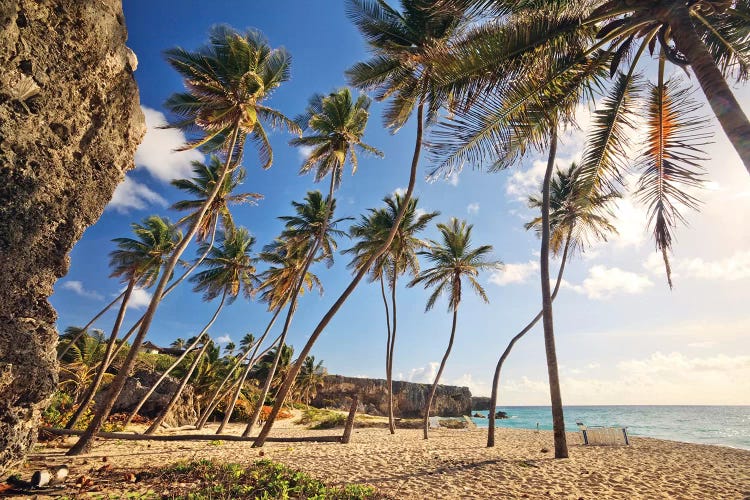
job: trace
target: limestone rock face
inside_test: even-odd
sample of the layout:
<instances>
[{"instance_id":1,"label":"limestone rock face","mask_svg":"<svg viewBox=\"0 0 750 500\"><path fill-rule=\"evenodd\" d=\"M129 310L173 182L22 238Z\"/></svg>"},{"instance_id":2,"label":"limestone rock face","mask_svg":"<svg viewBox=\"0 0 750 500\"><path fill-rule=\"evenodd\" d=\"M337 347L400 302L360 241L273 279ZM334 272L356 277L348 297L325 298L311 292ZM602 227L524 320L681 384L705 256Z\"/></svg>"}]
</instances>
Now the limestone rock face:
<instances>
[{"instance_id":1,"label":"limestone rock face","mask_svg":"<svg viewBox=\"0 0 750 500\"><path fill-rule=\"evenodd\" d=\"M21 459L34 441L39 417L56 385L56 313L47 300L57 279L67 274L69 252L87 227L97 221L125 172L133 166L133 155L146 130L125 42L126 33L120 0L1 0L0 5L0 374L0 473Z\"/></svg>"},{"instance_id":2,"label":"limestone rock face","mask_svg":"<svg viewBox=\"0 0 750 500\"><path fill-rule=\"evenodd\" d=\"M137 370L132 376L128 378L122 392L113 408L112 413L129 413L134 409L141 399L159 378L161 374L150 370ZM197 410L197 405L193 388L187 384L179 399L164 422L167 426L181 426L195 423L198 417ZM157 417L176 391L179 384L178 380L168 375L139 411L140 415L153 419ZM102 391L98 394L97 401L105 395L107 391Z\"/></svg>"},{"instance_id":3,"label":"limestone rock face","mask_svg":"<svg viewBox=\"0 0 750 500\"><path fill-rule=\"evenodd\" d=\"M311 404L317 407L326 407L348 410L353 395L360 394L361 408L369 414L387 416L386 380L348 377L337 375L325 376L324 384ZM431 385L397 381L393 381L394 401L394 417L415 418L423 416L424 407ZM432 406L431 416L453 417L471 414L471 393L467 387L438 385Z\"/></svg>"},{"instance_id":4,"label":"limestone rock face","mask_svg":"<svg viewBox=\"0 0 750 500\"><path fill-rule=\"evenodd\" d=\"M489 410L491 401L489 397L471 397L472 406L472 410L476 411L480 411Z\"/></svg>"}]
</instances>

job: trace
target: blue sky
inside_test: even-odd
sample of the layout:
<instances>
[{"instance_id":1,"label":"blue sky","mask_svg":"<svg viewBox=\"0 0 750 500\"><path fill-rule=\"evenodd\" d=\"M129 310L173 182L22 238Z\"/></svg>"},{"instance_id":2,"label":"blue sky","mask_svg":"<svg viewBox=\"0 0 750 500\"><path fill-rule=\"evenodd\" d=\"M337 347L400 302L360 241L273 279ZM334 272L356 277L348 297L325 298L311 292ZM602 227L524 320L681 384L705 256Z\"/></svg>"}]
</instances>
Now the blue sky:
<instances>
[{"instance_id":1,"label":"blue sky","mask_svg":"<svg viewBox=\"0 0 750 500\"><path fill-rule=\"evenodd\" d=\"M745 218L750 211L750 178L721 131L717 129L707 165L710 183L701 196L705 203L700 213L688 213L689 227L679 229L674 257L675 289L670 292L648 234L643 207L629 196L618 205L616 223L619 235L571 261L554 312L564 403L569 404L750 404L750 313L747 304L750 275L750 230ZM114 247L111 238L130 235L129 224L154 213L179 218L167 208L181 196L167 181L190 173L189 161L202 158L198 152L172 153L183 139L178 131L156 129L164 121L162 103L171 93L183 89L179 76L164 63L162 50L178 45L192 50L204 43L209 26L225 22L239 29L255 27L263 31L273 46L284 45L292 55L292 79L277 90L269 104L292 117L301 111L313 92L326 92L345 84L344 70L367 55L361 37L345 16L342 3L281 0L256 6L246 1L183 2L178 10L172 2L125 2L129 44L140 60L136 74L149 131L136 157L137 168L129 173L99 222L88 229L71 254L70 273L58 282L51 300L59 313L58 328L84 324L122 288L108 276L108 254ZM440 221L454 215L475 224L474 243L494 245L494 256L507 264L505 271L481 276L492 304L486 305L469 294L460 309L457 340L441 382L469 386L476 395L488 395L494 365L509 339L539 310L538 239L522 227L532 214L521 200L541 183L543 157L531 155L513 169L499 175L467 170L452 178L428 182L424 178L429 164L423 155L416 192L422 208L441 211ZM377 286L363 282L325 331L312 352L332 373L383 378L385 342L384 314ZM256 205L235 209L235 220L257 236L257 251L282 230L277 217L290 213L292 200L301 200L308 190L325 188L297 174L303 155L286 144L290 136L277 132L272 135L275 159L272 169L261 171L251 149L243 162L249 173L241 191L260 192L266 197ZM382 105L375 103L365 140L385 152L385 159L363 158L355 176L347 174L338 193L339 216L355 216L380 204L381 198L406 185L414 138L413 122L393 136L381 126ZM422 313L427 296L423 290L399 288L399 329L394 369L399 379L429 382L448 342L450 319L443 302L430 313ZM519 343L505 368L500 398L502 404L547 404L546 369L540 325ZM211 316L216 304L205 303L186 286L174 292L160 307L148 338L159 345L194 335ZM300 348L326 310L350 280L346 256L338 256L332 269L316 268L325 288L324 296L305 295L295 316L289 342ZM239 300L224 311L210 332L215 339L238 341L246 332L261 333L269 317L261 304ZM557 165L566 166L583 148L584 132L571 130L563 139ZM145 308L148 292L141 291L125 322L134 321ZM747 113L750 109L750 91L735 89ZM591 113L581 107L579 121L584 131ZM114 311L95 325L110 330ZM436 237L433 227L424 236Z\"/></svg>"}]
</instances>

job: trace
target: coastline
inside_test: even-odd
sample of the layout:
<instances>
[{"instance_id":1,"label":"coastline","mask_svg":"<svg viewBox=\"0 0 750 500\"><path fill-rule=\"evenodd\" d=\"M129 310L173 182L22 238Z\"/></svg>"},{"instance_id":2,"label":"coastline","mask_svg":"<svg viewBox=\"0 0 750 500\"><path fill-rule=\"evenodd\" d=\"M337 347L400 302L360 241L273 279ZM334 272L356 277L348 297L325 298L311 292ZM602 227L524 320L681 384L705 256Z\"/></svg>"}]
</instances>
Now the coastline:
<instances>
[{"instance_id":1,"label":"coastline","mask_svg":"<svg viewBox=\"0 0 750 500\"><path fill-rule=\"evenodd\" d=\"M71 460L64 456L65 448L40 447L30 458L30 467L53 463L69 463L73 477L105 458L116 469L165 467L180 461L203 459L248 464L261 458L274 460L303 471L332 485L351 483L371 484L393 498L474 498L500 494L505 498L687 498L745 498L750 492L750 451L715 445L694 444L646 437L634 437L629 447L583 446L579 433L568 433L570 459L552 459L552 432L501 428L496 431L497 447L485 448L486 433L484 429L461 430L443 429L431 431L429 441L422 440L420 429L399 429L391 436L385 428L355 428L351 443L269 443L262 450L251 448L251 442L136 442L99 441L91 454ZM272 435L281 436L320 436L340 433L340 429L313 431L283 420ZM242 424L229 424L228 433L238 434ZM215 431L216 425L210 425L203 433Z\"/></svg>"}]
</instances>

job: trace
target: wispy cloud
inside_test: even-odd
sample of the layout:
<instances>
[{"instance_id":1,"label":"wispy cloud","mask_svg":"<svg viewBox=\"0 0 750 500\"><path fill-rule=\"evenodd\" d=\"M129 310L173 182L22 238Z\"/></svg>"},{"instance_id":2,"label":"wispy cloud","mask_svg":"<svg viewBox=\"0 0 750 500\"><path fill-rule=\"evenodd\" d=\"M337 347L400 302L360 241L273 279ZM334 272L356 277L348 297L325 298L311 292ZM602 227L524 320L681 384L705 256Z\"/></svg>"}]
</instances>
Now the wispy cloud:
<instances>
[{"instance_id":1,"label":"wispy cloud","mask_svg":"<svg viewBox=\"0 0 750 500\"><path fill-rule=\"evenodd\" d=\"M434 381L439 366L439 362L429 362L426 366L413 368L404 376L404 374L400 372L397 378L411 382L420 383L430 383Z\"/></svg>"},{"instance_id":2,"label":"wispy cloud","mask_svg":"<svg viewBox=\"0 0 750 500\"><path fill-rule=\"evenodd\" d=\"M127 213L132 210L142 210L151 205L156 205L162 207L167 207L167 202L163 197L146 186L126 176L123 181L117 187L110 202L106 207L121 213Z\"/></svg>"},{"instance_id":3,"label":"wispy cloud","mask_svg":"<svg viewBox=\"0 0 750 500\"><path fill-rule=\"evenodd\" d=\"M80 296L93 299L100 300L104 298L101 294L95 291L86 289L81 281L73 280L67 280L61 284L61 288L71 291Z\"/></svg>"},{"instance_id":4,"label":"wispy cloud","mask_svg":"<svg viewBox=\"0 0 750 500\"><path fill-rule=\"evenodd\" d=\"M471 215L477 215L480 209L480 205L478 202L474 202L467 205L467 213Z\"/></svg>"},{"instance_id":5,"label":"wispy cloud","mask_svg":"<svg viewBox=\"0 0 750 500\"><path fill-rule=\"evenodd\" d=\"M130 308L137 309L142 309L147 307L151 303L152 294L146 290L141 288L134 288L132 293L128 304Z\"/></svg>"},{"instance_id":6,"label":"wispy cloud","mask_svg":"<svg viewBox=\"0 0 750 500\"><path fill-rule=\"evenodd\" d=\"M222 344L226 344L230 342L232 342L232 340L228 334L225 334L225 335L218 337L215 339L216 343Z\"/></svg>"},{"instance_id":7,"label":"wispy cloud","mask_svg":"<svg viewBox=\"0 0 750 500\"><path fill-rule=\"evenodd\" d=\"M670 261L674 278L682 277L699 279L723 281L736 281L750 278L750 251L738 251L730 256L714 260L705 260L701 258L674 258ZM649 256L643 266L651 273L657 275L664 275L664 265L661 255L654 253Z\"/></svg>"},{"instance_id":8,"label":"wispy cloud","mask_svg":"<svg viewBox=\"0 0 750 500\"><path fill-rule=\"evenodd\" d=\"M489 279L491 283L501 286L512 284L527 282L531 277L536 275L539 269L539 262L530 260L526 263L507 264L500 270L493 271Z\"/></svg>"},{"instance_id":9,"label":"wispy cloud","mask_svg":"<svg viewBox=\"0 0 750 500\"><path fill-rule=\"evenodd\" d=\"M297 148L298 158L302 161L303 161L307 160L310 155L313 151L315 147L309 146L301 146Z\"/></svg>"},{"instance_id":10,"label":"wispy cloud","mask_svg":"<svg viewBox=\"0 0 750 500\"><path fill-rule=\"evenodd\" d=\"M399 196L404 196L406 192L406 188L400 187L396 187L398 188L394 189L393 194Z\"/></svg>"},{"instance_id":11,"label":"wispy cloud","mask_svg":"<svg viewBox=\"0 0 750 500\"><path fill-rule=\"evenodd\" d=\"M584 279L580 285L575 285L563 280L562 286L584 295L591 299L598 300L606 300L619 293L632 294L638 294L653 286L653 282L645 275L627 271L614 267L610 268L600 265L596 265L589 269L588 277Z\"/></svg>"}]
</instances>

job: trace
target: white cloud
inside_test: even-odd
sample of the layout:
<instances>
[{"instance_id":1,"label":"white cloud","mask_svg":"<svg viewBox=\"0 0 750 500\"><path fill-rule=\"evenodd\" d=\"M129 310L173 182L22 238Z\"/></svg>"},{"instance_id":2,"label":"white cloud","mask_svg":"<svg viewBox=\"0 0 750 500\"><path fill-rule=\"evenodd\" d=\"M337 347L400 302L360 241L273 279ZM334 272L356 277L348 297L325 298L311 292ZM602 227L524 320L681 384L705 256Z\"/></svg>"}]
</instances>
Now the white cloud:
<instances>
[{"instance_id":1,"label":"white cloud","mask_svg":"<svg viewBox=\"0 0 750 500\"><path fill-rule=\"evenodd\" d=\"M491 283L501 286L517 283L524 283L531 277L535 275L539 269L539 263L536 261L528 261L527 263L509 264L505 264L503 268L504 269L493 271L489 279Z\"/></svg>"},{"instance_id":2,"label":"white cloud","mask_svg":"<svg viewBox=\"0 0 750 500\"><path fill-rule=\"evenodd\" d=\"M393 194L399 196L404 196L406 192L406 188L400 187L396 187L398 188L394 189Z\"/></svg>"},{"instance_id":3,"label":"white cloud","mask_svg":"<svg viewBox=\"0 0 750 500\"><path fill-rule=\"evenodd\" d=\"M128 306L134 309L142 309L148 307L151 301L152 295L151 293L144 289L137 287L133 289L128 305Z\"/></svg>"},{"instance_id":4,"label":"white cloud","mask_svg":"<svg viewBox=\"0 0 750 500\"><path fill-rule=\"evenodd\" d=\"M533 162L532 167L524 171L516 170L509 178L506 185L506 194L513 197L519 201L525 202L529 194L538 193L540 190L546 169L546 161L537 160Z\"/></svg>"},{"instance_id":5,"label":"white cloud","mask_svg":"<svg viewBox=\"0 0 750 500\"><path fill-rule=\"evenodd\" d=\"M472 202L474 203L470 203L467 207L467 213L474 215L478 214L480 208L480 204L477 202Z\"/></svg>"},{"instance_id":6,"label":"white cloud","mask_svg":"<svg viewBox=\"0 0 750 500\"><path fill-rule=\"evenodd\" d=\"M225 334L225 335L218 337L215 339L216 343L222 344L226 344L227 343L232 342L232 340L228 334Z\"/></svg>"},{"instance_id":7,"label":"white cloud","mask_svg":"<svg viewBox=\"0 0 750 500\"><path fill-rule=\"evenodd\" d=\"M445 179L449 184L455 187L459 184L459 172L456 170L449 174Z\"/></svg>"},{"instance_id":8,"label":"white cloud","mask_svg":"<svg viewBox=\"0 0 750 500\"><path fill-rule=\"evenodd\" d=\"M481 380L474 380L472 375L469 373L465 373L460 377L449 382L449 384L461 387L468 387L473 397L474 396L479 396L486 397L490 395L491 391L491 386L488 382Z\"/></svg>"},{"instance_id":9,"label":"white cloud","mask_svg":"<svg viewBox=\"0 0 750 500\"><path fill-rule=\"evenodd\" d=\"M180 151L174 151L185 144L186 140L184 135L179 129L162 129L158 127L166 125L167 121L164 114L156 110L142 106L142 110L145 116L147 131L143 141L139 146L135 154L135 163L137 167L143 167L155 178L168 183L173 179L190 177L192 170L191 161L203 161L203 155L196 150Z\"/></svg>"},{"instance_id":10,"label":"white cloud","mask_svg":"<svg viewBox=\"0 0 750 500\"><path fill-rule=\"evenodd\" d=\"M310 155L313 151L315 147L309 146L301 146L297 149L299 160L303 161L307 160Z\"/></svg>"},{"instance_id":11,"label":"white cloud","mask_svg":"<svg viewBox=\"0 0 750 500\"><path fill-rule=\"evenodd\" d=\"M414 213L415 213L416 218L422 217L422 216L427 214L427 210L423 208L419 207L417 208L416 208Z\"/></svg>"},{"instance_id":12,"label":"white cloud","mask_svg":"<svg viewBox=\"0 0 750 500\"><path fill-rule=\"evenodd\" d=\"M647 288L653 286L653 282L645 275L622 270L616 267L610 268L600 265L596 265L589 269L588 277L584 279L581 285L574 285L564 280L561 286L571 289L578 293L586 295L589 299L606 300L618 293L637 294L642 292Z\"/></svg>"},{"instance_id":13,"label":"white cloud","mask_svg":"<svg viewBox=\"0 0 750 500\"><path fill-rule=\"evenodd\" d=\"M429 362L425 367L412 368L405 377L402 373L399 373L398 378L406 381L418 383L433 383L439 366L439 362Z\"/></svg>"},{"instance_id":14,"label":"white cloud","mask_svg":"<svg viewBox=\"0 0 750 500\"><path fill-rule=\"evenodd\" d=\"M750 380L750 356L719 354L702 357L692 357L679 352L664 354L657 351L643 358L622 360L613 364L614 371L607 376L602 369L593 370L588 377L575 376L572 370L561 374L561 390L565 402L570 405L615 404L691 404L745 405L750 403L750 390L738 389L738 384L748 386L746 381ZM523 377L519 380L509 379L501 383L500 397L502 405L529 404L549 404L549 389L546 382Z\"/></svg>"},{"instance_id":15,"label":"white cloud","mask_svg":"<svg viewBox=\"0 0 750 500\"><path fill-rule=\"evenodd\" d=\"M61 288L71 291L83 297L90 298L98 300L102 300L104 297L99 293L95 291L85 289L83 284L81 281L73 280L68 280L62 283Z\"/></svg>"},{"instance_id":16,"label":"white cloud","mask_svg":"<svg viewBox=\"0 0 750 500\"><path fill-rule=\"evenodd\" d=\"M700 258L674 258L669 261L672 268L673 278L682 277L711 280L726 281L735 281L750 278L750 251L739 251L730 256L712 261L707 261ZM660 275L664 274L664 266L661 254L650 254L643 266L652 273Z\"/></svg>"},{"instance_id":17,"label":"white cloud","mask_svg":"<svg viewBox=\"0 0 750 500\"><path fill-rule=\"evenodd\" d=\"M153 204L163 207L167 207L167 201L161 196L146 186L126 176L123 181L117 187L110 202L107 207L121 213L128 213L131 209L138 210L142 210Z\"/></svg>"}]
</instances>

